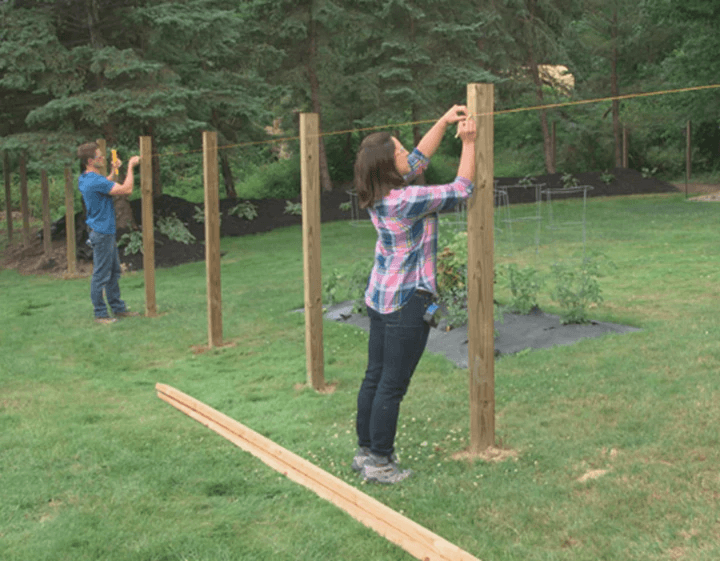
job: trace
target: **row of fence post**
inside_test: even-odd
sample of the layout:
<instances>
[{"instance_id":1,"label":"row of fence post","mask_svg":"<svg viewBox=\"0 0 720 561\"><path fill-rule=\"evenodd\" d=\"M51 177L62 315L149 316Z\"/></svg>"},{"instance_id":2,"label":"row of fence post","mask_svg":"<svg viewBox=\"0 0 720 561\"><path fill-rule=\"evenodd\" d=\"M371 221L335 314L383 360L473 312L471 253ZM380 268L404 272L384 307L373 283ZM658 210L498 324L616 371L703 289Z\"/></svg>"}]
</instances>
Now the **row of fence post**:
<instances>
[{"instance_id":1,"label":"row of fence post","mask_svg":"<svg viewBox=\"0 0 720 561\"><path fill-rule=\"evenodd\" d=\"M494 377L493 242L494 183L493 178L493 124L494 90L492 84L469 84L467 88L467 105L477 124L475 193L468 206L468 336L470 399L470 432L471 452L479 452L494 444L495 419ZM324 370L321 261L319 153L319 127L317 114L300 114L300 125L302 213L304 287L308 384L318 391L325 390ZM217 132L203 132L203 154L208 324L208 345L212 347L223 345L220 261L220 229ZM143 252L146 295L146 316L156 316L152 175L152 146L150 137L140 137ZM75 274L74 192L71 171L65 170L68 273ZM49 251L50 234L47 189L47 173L41 172L45 250ZM29 234L24 156L20 162L24 244ZM6 202L10 200L9 167L5 157ZM12 236L12 220L8 212L9 235ZM103 140L97 142L103 152L107 149Z\"/></svg>"}]
</instances>

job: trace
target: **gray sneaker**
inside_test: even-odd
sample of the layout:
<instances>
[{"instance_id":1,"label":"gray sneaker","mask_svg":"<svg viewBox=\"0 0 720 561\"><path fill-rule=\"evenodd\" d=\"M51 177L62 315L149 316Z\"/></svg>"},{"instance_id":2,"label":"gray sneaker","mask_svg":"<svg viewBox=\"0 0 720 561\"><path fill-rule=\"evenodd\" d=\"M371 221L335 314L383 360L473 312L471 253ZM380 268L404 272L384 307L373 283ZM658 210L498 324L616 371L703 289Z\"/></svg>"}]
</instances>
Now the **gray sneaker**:
<instances>
[{"instance_id":1,"label":"gray sneaker","mask_svg":"<svg viewBox=\"0 0 720 561\"><path fill-rule=\"evenodd\" d=\"M371 481L386 484L392 484L399 483L414 473L410 470L400 470L394 456L388 457L378 456L372 453L370 453L364 464L362 471L362 476L365 481Z\"/></svg>"},{"instance_id":2,"label":"gray sneaker","mask_svg":"<svg viewBox=\"0 0 720 561\"><path fill-rule=\"evenodd\" d=\"M356 472L361 472L366 461L370 456L370 449L367 447L359 447L356 451L351 465L351 469Z\"/></svg>"}]
</instances>

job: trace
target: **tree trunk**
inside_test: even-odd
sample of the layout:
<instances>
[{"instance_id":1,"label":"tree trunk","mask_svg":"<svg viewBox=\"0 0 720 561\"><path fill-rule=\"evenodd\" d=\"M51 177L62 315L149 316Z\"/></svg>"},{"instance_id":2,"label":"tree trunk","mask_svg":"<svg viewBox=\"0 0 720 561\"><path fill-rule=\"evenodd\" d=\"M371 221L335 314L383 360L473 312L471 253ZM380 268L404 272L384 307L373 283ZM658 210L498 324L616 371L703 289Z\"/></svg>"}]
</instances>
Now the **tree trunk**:
<instances>
[{"instance_id":1,"label":"tree trunk","mask_svg":"<svg viewBox=\"0 0 720 561\"><path fill-rule=\"evenodd\" d=\"M617 8L613 12L611 30L613 44L611 58L611 96L615 98L619 96L617 65L618 59L618 23ZM622 138L619 113L619 99L613 99L612 102L612 114L615 150L615 167L622 167L622 153L621 146Z\"/></svg>"},{"instance_id":2,"label":"tree trunk","mask_svg":"<svg viewBox=\"0 0 720 561\"><path fill-rule=\"evenodd\" d=\"M221 169L224 181L226 193L226 197L229 199L237 199L237 193L235 189L233 175L226 152L220 152L219 157L220 157Z\"/></svg>"},{"instance_id":3,"label":"tree trunk","mask_svg":"<svg viewBox=\"0 0 720 561\"><path fill-rule=\"evenodd\" d=\"M308 35L309 43L307 69L310 88L311 102L313 110L318 116L320 134L322 132L322 123L319 78L318 80L316 69L317 39L317 24L313 16L313 2L309 2L309 24ZM328 191L332 190L332 183L329 172L325 147L324 138L321 136L319 140L319 154L320 180L322 191Z\"/></svg>"},{"instance_id":4,"label":"tree trunk","mask_svg":"<svg viewBox=\"0 0 720 561\"><path fill-rule=\"evenodd\" d=\"M160 197L163 193L161 181L160 166L159 152L155 136L154 135L154 126L150 123L146 129L146 136L149 136L151 140L152 152L152 193L153 199Z\"/></svg>"},{"instance_id":5,"label":"tree trunk","mask_svg":"<svg viewBox=\"0 0 720 561\"><path fill-rule=\"evenodd\" d=\"M535 52L535 44L533 27L535 18L536 2L532 0L527 5L529 13L529 19L527 23L527 33L528 65L531 78L535 86L537 100L539 105L544 105L544 96L542 88L542 80L539 73L539 67ZM547 173L551 174L556 172L553 151L553 142L548 124L547 112L544 109L539 111L539 115L543 138L543 147L544 159Z\"/></svg>"},{"instance_id":6,"label":"tree trunk","mask_svg":"<svg viewBox=\"0 0 720 561\"><path fill-rule=\"evenodd\" d=\"M556 172L553 154L553 142L548 124L547 111L543 109L539 111L543 138L543 143L544 159L547 173L551 174ZM542 84L537 63L531 45L530 48L530 59L529 70L536 89L536 96L538 101L538 105L543 105L544 101L544 97L542 89Z\"/></svg>"}]
</instances>

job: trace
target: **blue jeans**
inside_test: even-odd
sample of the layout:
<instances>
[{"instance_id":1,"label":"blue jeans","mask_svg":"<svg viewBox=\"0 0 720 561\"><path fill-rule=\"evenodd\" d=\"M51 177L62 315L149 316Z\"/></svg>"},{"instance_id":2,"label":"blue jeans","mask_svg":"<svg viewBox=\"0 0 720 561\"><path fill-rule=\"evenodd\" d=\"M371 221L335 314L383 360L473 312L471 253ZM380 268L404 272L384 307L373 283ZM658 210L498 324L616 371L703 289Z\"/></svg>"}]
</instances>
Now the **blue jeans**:
<instances>
[{"instance_id":1,"label":"blue jeans","mask_svg":"<svg viewBox=\"0 0 720 561\"><path fill-rule=\"evenodd\" d=\"M120 297L119 279L121 274L120 261L115 234L103 234L90 230L89 240L93 250L93 272L90 293L96 319L108 317L108 304L114 313L126 312L126 304ZM103 290L107 299L107 305L103 294Z\"/></svg>"},{"instance_id":2,"label":"blue jeans","mask_svg":"<svg viewBox=\"0 0 720 561\"><path fill-rule=\"evenodd\" d=\"M430 327L423 319L424 312L431 299L429 294L416 292L402 309L389 314L381 314L368 307L370 325L368 366L358 394L356 427L359 446L368 447L375 455L390 456L393 452L400 404L406 393L412 376L426 346Z\"/></svg>"}]
</instances>

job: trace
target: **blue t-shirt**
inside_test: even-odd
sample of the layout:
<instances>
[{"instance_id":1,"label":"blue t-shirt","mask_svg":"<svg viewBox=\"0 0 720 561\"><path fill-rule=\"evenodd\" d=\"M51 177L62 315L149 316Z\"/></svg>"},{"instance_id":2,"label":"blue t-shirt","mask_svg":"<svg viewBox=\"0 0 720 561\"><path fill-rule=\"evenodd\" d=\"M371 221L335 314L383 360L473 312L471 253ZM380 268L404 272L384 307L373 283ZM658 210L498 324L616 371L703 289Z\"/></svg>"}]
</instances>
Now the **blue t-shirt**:
<instances>
[{"instance_id":1,"label":"blue t-shirt","mask_svg":"<svg viewBox=\"0 0 720 561\"><path fill-rule=\"evenodd\" d=\"M94 172L85 172L80 175L78 180L79 190L81 191L87 210L87 215L86 222L89 227L96 232L103 234L116 234L115 210L113 197L109 193L114 186L114 182Z\"/></svg>"}]
</instances>

